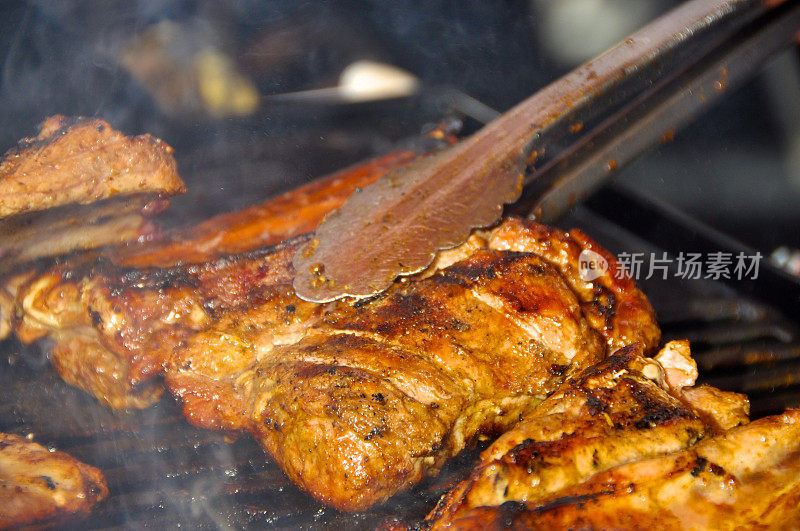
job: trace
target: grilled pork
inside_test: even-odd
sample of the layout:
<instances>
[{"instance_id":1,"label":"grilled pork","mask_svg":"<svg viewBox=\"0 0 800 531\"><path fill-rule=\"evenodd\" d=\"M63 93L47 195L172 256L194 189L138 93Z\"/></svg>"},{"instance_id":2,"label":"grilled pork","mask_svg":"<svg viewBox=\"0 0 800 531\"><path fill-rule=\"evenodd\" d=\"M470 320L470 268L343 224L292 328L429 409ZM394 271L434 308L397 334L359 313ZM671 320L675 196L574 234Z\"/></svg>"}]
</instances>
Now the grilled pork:
<instances>
[{"instance_id":1,"label":"grilled pork","mask_svg":"<svg viewBox=\"0 0 800 531\"><path fill-rule=\"evenodd\" d=\"M53 451L19 436L0 433L0 529L51 525L84 515L96 504L107 496L108 491L104 477L99 470L83 463L63 452Z\"/></svg>"},{"instance_id":2,"label":"grilled pork","mask_svg":"<svg viewBox=\"0 0 800 531\"><path fill-rule=\"evenodd\" d=\"M144 406L158 393L154 378L165 371L169 388L182 399L188 420L203 426L252 433L298 483L322 500L344 509L360 509L382 500L434 470L480 432L509 428L519 414L554 390L573 369L600 360L611 350L638 340L650 352L660 337L649 303L630 279L618 279L610 272L589 283L579 278L578 255L586 248L603 254L613 267L614 259L578 230L568 234L527 221L510 218L484 238L476 235L462 247L442 253L436 265L418 278L398 282L389 293L372 300L311 304L294 296L291 257L308 236L300 236L273 247L193 265L154 269L128 269L108 264L94 264L85 269L56 268L30 281L19 295L23 318L16 333L27 341L46 334L56 342L50 358L67 381L83 387L114 407Z\"/></svg>"},{"instance_id":3,"label":"grilled pork","mask_svg":"<svg viewBox=\"0 0 800 531\"><path fill-rule=\"evenodd\" d=\"M609 349L638 340L650 351L659 337L648 302L629 279L617 280L609 273L592 284L579 279L577 257L588 246L603 252L579 231L567 234L525 220L507 220L484 241L475 236L462 247L440 256L436 267L424 277L397 282L389 291L371 300L312 304L297 298L292 289L291 253L286 253L285 276L260 293L260 302L235 309L176 347L165 374L169 389L183 401L186 418L197 425L233 432L251 433L294 481L323 502L345 510L360 510L385 499L433 472L479 434L506 430L575 370L605 358Z\"/></svg>"}]
</instances>

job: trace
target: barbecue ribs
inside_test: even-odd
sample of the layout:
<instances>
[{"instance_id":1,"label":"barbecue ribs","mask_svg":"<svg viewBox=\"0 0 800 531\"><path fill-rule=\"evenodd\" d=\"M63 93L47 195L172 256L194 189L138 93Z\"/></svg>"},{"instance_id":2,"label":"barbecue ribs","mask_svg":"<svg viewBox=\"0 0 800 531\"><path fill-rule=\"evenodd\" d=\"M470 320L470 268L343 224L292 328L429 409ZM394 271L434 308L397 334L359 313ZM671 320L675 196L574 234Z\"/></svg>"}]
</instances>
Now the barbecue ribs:
<instances>
[{"instance_id":1,"label":"barbecue ribs","mask_svg":"<svg viewBox=\"0 0 800 531\"><path fill-rule=\"evenodd\" d=\"M108 495L105 479L100 471L79 461L67 454L59 451L52 452L43 446L16 435L0 433L0 525L2 529L52 525L88 513L89 509Z\"/></svg>"},{"instance_id":2,"label":"barbecue ribs","mask_svg":"<svg viewBox=\"0 0 800 531\"><path fill-rule=\"evenodd\" d=\"M82 387L116 408L149 405L160 389L156 376L165 372L169 388L182 399L188 420L206 427L251 432L297 482L323 501L344 509L361 509L386 498L436 469L481 431L508 429L520 413L549 394L576 367L592 364L617 348L638 341L650 352L660 337L649 303L629 278L618 279L610 272L589 283L579 278L578 255L586 248L602 253L614 268L615 260L578 230L568 234L527 221L511 218L483 237L475 235L463 246L443 253L433 268L417 278L400 281L384 296L361 302L308 303L296 297L291 286L293 253L308 237L301 236L269 248L192 265L134 270L100 262L82 268L56 268L32 280L19 292L23 318L16 331L24 341L47 335L56 342L50 357L66 381Z\"/></svg>"},{"instance_id":3,"label":"barbecue ribs","mask_svg":"<svg viewBox=\"0 0 800 531\"><path fill-rule=\"evenodd\" d=\"M251 433L294 481L322 501L344 510L364 509L415 483L458 452L479 434L503 431L512 426L524 412L547 396L577 367L590 365L623 344L639 341L649 350L655 347L659 337L648 302L629 279L619 280L609 273L591 284L579 279L577 260L581 250L590 247L603 252L579 231L568 234L527 221L509 219L482 241L477 235L460 248L444 253L428 276L397 282L389 291L370 300L314 304L298 299L291 288L291 253L285 253L285 276L260 293L261 301L231 311L206 330L187 338L174 352L165 375L169 389L183 401L186 417L198 426Z\"/></svg>"}]
</instances>

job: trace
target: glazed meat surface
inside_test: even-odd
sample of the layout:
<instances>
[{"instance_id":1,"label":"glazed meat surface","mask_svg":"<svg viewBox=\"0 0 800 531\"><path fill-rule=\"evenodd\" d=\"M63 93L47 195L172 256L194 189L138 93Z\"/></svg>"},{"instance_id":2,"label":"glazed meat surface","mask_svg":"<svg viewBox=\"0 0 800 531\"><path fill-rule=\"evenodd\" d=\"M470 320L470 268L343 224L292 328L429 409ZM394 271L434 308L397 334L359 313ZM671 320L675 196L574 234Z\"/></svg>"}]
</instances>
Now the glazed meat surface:
<instances>
[{"instance_id":1,"label":"glazed meat surface","mask_svg":"<svg viewBox=\"0 0 800 531\"><path fill-rule=\"evenodd\" d=\"M578 255L582 245L594 245L583 235L568 234L514 218L501 225L486 241L476 236L461 247L443 255L429 276L398 282L387 292L368 301L339 301L323 305L305 302L293 295L289 262L285 280L262 292L263 302L227 313L223 319L182 343L173 354L165 376L169 389L184 402L185 415L192 423L231 432L244 431L253 435L294 481L322 501L344 510L362 510L419 481L481 433L501 432L516 423L520 415L551 393L573 371L602 359L620 343L639 340L651 350L659 337L648 303L630 281L604 276L594 286L581 281L578 290L571 286L578 278L577 261L555 261L569 249ZM514 231L520 248L512 249Z\"/></svg>"},{"instance_id":2,"label":"glazed meat surface","mask_svg":"<svg viewBox=\"0 0 800 531\"><path fill-rule=\"evenodd\" d=\"M625 344L639 341L651 352L660 337L649 303L629 278L617 279L610 273L588 283L579 278L578 255L587 247L603 253L613 266L615 260L578 230L568 234L527 221L510 219L483 237L476 235L460 248L442 253L436 265L420 277L398 282L386 295L369 300L314 304L297 299L291 287L293 253L308 237L302 236L270 248L195 265L136 270L98 263L85 270L56 269L31 281L21 294L24 319L17 331L23 340L48 335L56 341L50 358L67 381L83 387L114 407L144 406L153 400L159 389L153 378L164 372L170 389L183 400L188 420L205 427L252 433L294 480L323 501L344 509L363 509L414 483L455 453L480 432L506 429L527 409L550 393L575 367L590 365Z\"/></svg>"},{"instance_id":3,"label":"glazed meat surface","mask_svg":"<svg viewBox=\"0 0 800 531\"><path fill-rule=\"evenodd\" d=\"M46 448L17 435L0 434L0 528L10 528L53 525L85 514L108 494L105 479L99 470L83 463L65 453L58 451L51 452Z\"/></svg>"},{"instance_id":4,"label":"glazed meat surface","mask_svg":"<svg viewBox=\"0 0 800 531\"><path fill-rule=\"evenodd\" d=\"M574 488L599 474L621 465L686 449L717 429L702 420L697 408L708 409L710 400L693 400L696 396L683 394L683 384L693 385L695 378L683 379L676 377L675 370L684 360L677 361L670 353L677 352L692 364L684 341L667 344L655 359L643 357L639 345L635 344L619 350L609 358L576 374L525 416L524 420L502 436L481 455L481 463L471 477L445 496L428 518L424 527L477 529L504 525L509 506L522 513L557 504L562 492ZM747 400L740 394L719 392L727 397L725 409L737 418L737 424L747 424ZM722 402L715 400L718 410Z\"/></svg>"}]
</instances>

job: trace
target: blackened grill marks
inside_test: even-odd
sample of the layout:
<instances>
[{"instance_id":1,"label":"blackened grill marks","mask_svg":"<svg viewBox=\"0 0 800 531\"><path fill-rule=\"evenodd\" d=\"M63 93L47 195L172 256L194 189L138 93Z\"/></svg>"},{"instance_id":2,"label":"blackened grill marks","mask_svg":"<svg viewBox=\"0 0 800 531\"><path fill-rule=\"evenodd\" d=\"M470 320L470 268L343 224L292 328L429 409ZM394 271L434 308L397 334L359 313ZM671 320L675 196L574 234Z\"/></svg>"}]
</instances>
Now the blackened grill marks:
<instances>
[{"instance_id":1,"label":"blackened grill marks","mask_svg":"<svg viewBox=\"0 0 800 531\"><path fill-rule=\"evenodd\" d=\"M580 379L578 383L578 387L586 387L589 381L602 375L617 372L622 370L626 370L630 362L637 354L641 347L637 344L633 344L619 349L611 356L586 369L580 373Z\"/></svg>"},{"instance_id":2,"label":"blackened grill marks","mask_svg":"<svg viewBox=\"0 0 800 531\"><path fill-rule=\"evenodd\" d=\"M566 374L570 366L566 364L553 364L548 367L548 373L552 376L556 377L560 377Z\"/></svg>"},{"instance_id":3,"label":"blackened grill marks","mask_svg":"<svg viewBox=\"0 0 800 531\"><path fill-rule=\"evenodd\" d=\"M690 411L677 402L671 405L664 405L663 402L656 400L644 389L634 381L629 378L623 377L619 381L628 385L632 396L646 413L642 418L635 423L635 426L640 429L647 429L679 420L696 418Z\"/></svg>"},{"instance_id":4,"label":"blackened grill marks","mask_svg":"<svg viewBox=\"0 0 800 531\"><path fill-rule=\"evenodd\" d=\"M565 433L557 441L549 440L540 441L533 439L526 439L502 456L501 460L512 464L527 468L531 474L538 460L551 456L559 456L567 449L575 444L574 440L580 436L578 433Z\"/></svg>"},{"instance_id":5,"label":"blackened grill marks","mask_svg":"<svg viewBox=\"0 0 800 531\"><path fill-rule=\"evenodd\" d=\"M610 489L587 494L561 497L544 504L531 509L537 513L541 513L555 509L574 505L581 508L585 503L594 501L603 496L612 496L616 494L616 489ZM522 511L520 514L524 514Z\"/></svg>"},{"instance_id":6,"label":"blackened grill marks","mask_svg":"<svg viewBox=\"0 0 800 531\"><path fill-rule=\"evenodd\" d=\"M495 251L480 249L468 258L452 265L437 274L433 277L452 277L443 281L447 283L459 283L466 282L470 284L478 283L483 280L492 280L498 277L502 271L509 269L514 262L530 257L531 253L508 251Z\"/></svg>"},{"instance_id":7,"label":"blackened grill marks","mask_svg":"<svg viewBox=\"0 0 800 531\"><path fill-rule=\"evenodd\" d=\"M604 286L597 282L593 282L594 299L589 304L595 307L599 314L603 316L604 322L605 330L611 332L614 328L613 322L616 315L615 308L617 303L616 298L613 292Z\"/></svg>"},{"instance_id":8,"label":"blackened grill marks","mask_svg":"<svg viewBox=\"0 0 800 531\"><path fill-rule=\"evenodd\" d=\"M705 468L708 463L706 459L702 457L698 457L695 462L690 474L694 477L698 477Z\"/></svg>"}]
</instances>

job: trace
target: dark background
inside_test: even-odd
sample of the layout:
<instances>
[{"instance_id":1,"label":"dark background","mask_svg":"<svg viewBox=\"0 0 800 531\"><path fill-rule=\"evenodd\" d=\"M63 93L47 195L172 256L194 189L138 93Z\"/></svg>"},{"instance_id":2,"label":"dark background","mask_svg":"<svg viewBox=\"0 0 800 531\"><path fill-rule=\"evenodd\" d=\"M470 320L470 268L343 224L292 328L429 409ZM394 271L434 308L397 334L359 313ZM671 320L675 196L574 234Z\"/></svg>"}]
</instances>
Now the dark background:
<instances>
[{"instance_id":1,"label":"dark background","mask_svg":"<svg viewBox=\"0 0 800 531\"><path fill-rule=\"evenodd\" d=\"M315 177L383 151L453 112L450 96L458 90L502 112L671 5L673 1L593 0L479 2L350 0L333 2L257 1L196 2L165 0L158 1L56 2L32 0L27 2L3 2L0 8L0 53L3 59L0 83L0 149L11 148L20 137L34 135L38 124L49 114L100 116L128 134L150 132L173 145L190 193L177 200L164 221L168 224L188 223L218 212L240 208ZM795 50L778 57L762 74L680 132L673 143L658 147L621 173L620 179L671 203L767 253L780 245L800 247L798 200L800 196L800 85ZM190 71L197 51L210 46L230 59L262 96L258 109L245 116L211 116L198 101L190 82L181 86L186 95L176 106L158 105L158 97L119 60L136 38L166 20L181 33L164 53L173 59L176 72ZM416 96L376 102L349 104L314 101L291 103L269 97L277 94L335 85L341 69L358 59L372 59L399 66L421 78L423 90ZM473 130L480 124L466 118L465 130Z\"/></svg>"}]
</instances>

